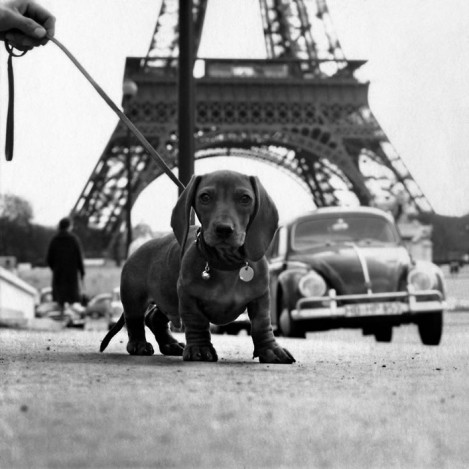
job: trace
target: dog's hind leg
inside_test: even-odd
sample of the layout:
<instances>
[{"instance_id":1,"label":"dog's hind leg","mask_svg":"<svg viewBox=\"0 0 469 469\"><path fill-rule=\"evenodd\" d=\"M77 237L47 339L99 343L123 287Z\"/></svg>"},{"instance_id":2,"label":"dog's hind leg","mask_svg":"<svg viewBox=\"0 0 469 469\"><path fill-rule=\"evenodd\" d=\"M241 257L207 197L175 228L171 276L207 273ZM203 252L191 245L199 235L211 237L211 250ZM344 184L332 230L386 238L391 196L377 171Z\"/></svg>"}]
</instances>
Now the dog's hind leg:
<instances>
[{"instance_id":1,"label":"dog's hind leg","mask_svg":"<svg viewBox=\"0 0 469 469\"><path fill-rule=\"evenodd\" d=\"M136 317L130 317L126 316L125 320L128 333L129 339L127 346L127 350L129 354L134 355L154 355L154 350L152 345L146 341L145 332L144 316Z\"/></svg>"},{"instance_id":2,"label":"dog's hind leg","mask_svg":"<svg viewBox=\"0 0 469 469\"><path fill-rule=\"evenodd\" d=\"M160 351L163 355L174 356L182 356L183 354L185 344L177 341L171 333L169 326L169 320L159 308L154 304L148 308L145 318L145 324L153 333L158 344Z\"/></svg>"}]
</instances>

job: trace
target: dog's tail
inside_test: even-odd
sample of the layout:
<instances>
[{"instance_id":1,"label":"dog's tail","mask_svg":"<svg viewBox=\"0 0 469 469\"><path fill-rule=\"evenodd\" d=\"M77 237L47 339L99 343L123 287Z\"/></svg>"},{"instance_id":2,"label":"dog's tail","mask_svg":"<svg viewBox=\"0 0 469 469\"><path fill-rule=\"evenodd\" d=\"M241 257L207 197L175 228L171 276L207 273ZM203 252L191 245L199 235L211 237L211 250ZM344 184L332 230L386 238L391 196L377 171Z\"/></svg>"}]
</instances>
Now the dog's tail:
<instances>
[{"instance_id":1,"label":"dog's tail","mask_svg":"<svg viewBox=\"0 0 469 469\"><path fill-rule=\"evenodd\" d=\"M111 328L102 341L100 347L100 352L103 352L106 348L113 337L122 329L125 324L124 312L121 316L115 325Z\"/></svg>"}]
</instances>

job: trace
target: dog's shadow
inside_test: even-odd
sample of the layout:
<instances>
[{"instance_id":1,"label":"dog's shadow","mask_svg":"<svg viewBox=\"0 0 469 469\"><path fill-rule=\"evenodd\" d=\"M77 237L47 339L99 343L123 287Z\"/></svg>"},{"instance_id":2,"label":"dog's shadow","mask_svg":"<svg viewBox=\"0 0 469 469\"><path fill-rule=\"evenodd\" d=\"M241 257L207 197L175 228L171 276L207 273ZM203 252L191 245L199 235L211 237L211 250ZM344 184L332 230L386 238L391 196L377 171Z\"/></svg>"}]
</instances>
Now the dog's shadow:
<instances>
[{"instance_id":1,"label":"dog's shadow","mask_svg":"<svg viewBox=\"0 0 469 469\"><path fill-rule=\"evenodd\" d=\"M95 352L80 352L76 353L70 352L61 352L49 357L46 361L72 365L99 365L109 366L165 367L172 367L176 368L185 367L210 367L214 366L218 367L222 366L241 367L261 365L258 360L223 358L219 358L218 362L190 361L184 361L182 357L161 355L156 353L151 356L142 356L130 355L126 353L114 352L105 353Z\"/></svg>"}]
</instances>

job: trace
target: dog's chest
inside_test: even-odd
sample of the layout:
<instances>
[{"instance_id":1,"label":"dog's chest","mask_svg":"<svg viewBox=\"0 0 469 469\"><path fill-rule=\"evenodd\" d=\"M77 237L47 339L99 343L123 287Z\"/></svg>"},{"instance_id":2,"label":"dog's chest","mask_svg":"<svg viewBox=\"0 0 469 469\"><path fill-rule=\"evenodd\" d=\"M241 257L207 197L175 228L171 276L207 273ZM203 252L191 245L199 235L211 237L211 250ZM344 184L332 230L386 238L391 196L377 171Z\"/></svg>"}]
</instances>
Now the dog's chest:
<instances>
[{"instance_id":1,"label":"dog's chest","mask_svg":"<svg viewBox=\"0 0 469 469\"><path fill-rule=\"evenodd\" d=\"M223 324L231 321L235 319L244 311L248 304L262 293L259 283L243 282L237 274L216 272L214 276L207 280L194 280L185 285L185 290L193 297L195 297L198 306L205 316L214 324Z\"/></svg>"},{"instance_id":2,"label":"dog's chest","mask_svg":"<svg viewBox=\"0 0 469 469\"><path fill-rule=\"evenodd\" d=\"M205 298L198 301L198 305L203 314L214 324L225 324L233 321L244 311L247 305L245 299L237 295L225 295L222 297Z\"/></svg>"}]
</instances>

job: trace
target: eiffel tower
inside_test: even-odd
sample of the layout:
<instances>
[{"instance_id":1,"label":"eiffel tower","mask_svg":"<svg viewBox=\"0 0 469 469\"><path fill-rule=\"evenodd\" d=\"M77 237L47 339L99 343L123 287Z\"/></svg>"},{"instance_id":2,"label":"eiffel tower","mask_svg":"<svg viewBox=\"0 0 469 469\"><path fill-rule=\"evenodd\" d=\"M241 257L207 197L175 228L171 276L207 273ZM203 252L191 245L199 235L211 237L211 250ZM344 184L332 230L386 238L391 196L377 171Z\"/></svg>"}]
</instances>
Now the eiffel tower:
<instances>
[{"instance_id":1,"label":"eiffel tower","mask_svg":"<svg viewBox=\"0 0 469 469\"><path fill-rule=\"evenodd\" d=\"M374 205L378 201L404 195L408 204L416 212L431 212L432 208L374 117L368 105L368 84L356 79L356 72L366 61L346 60L334 30L325 0L259 0L259 9L262 17L266 56L264 60L198 59L197 64L203 68L203 73L196 79L195 140L195 159L223 156L251 158L272 165L294 177L310 194L316 206L353 205ZM149 48L145 58L127 58L124 77L138 84L138 93L133 100L122 99L123 109L172 169L176 167L178 150L177 109L178 0L163 0ZM74 217L101 231L107 245L115 245L122 236L127 214L127 184L131 185L132 205L142 191L163 173L137 141L129 137L124 125L118 124L90 177L72 212ZM193 14L195 58L200 43L208 0L193 0ZM131 181L127 180L129 162L132 169Z\"/></svg>"}]
</instances>

